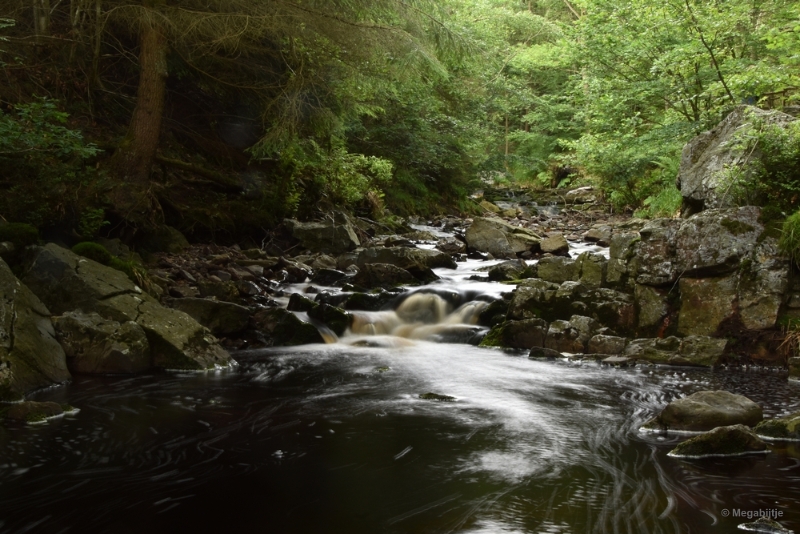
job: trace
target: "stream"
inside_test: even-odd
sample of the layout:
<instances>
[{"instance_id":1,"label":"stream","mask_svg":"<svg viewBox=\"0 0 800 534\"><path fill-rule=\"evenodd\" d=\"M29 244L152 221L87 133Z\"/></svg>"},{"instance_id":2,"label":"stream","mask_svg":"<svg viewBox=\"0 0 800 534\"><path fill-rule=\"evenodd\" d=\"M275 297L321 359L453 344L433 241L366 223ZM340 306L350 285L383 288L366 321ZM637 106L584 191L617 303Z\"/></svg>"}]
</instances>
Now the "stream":
<instances>
[{"instance_id":1,"label":"stream","mask_svg":"<svg viewBox=\"0 0 800 534\"><path fill-rule=\"evenodd\" d=\"M786 372L764 369L699 369L646 366L618 369L587 362L530 360L525 352L481 348L453 340L442 332L476 329L467 323L480 298L452 307L438 294L497 295L514 287L467 279L487 262L467 261L455 271L436 270L443 279L404 300L419 307L409 314L393 310L360 314L360 328L334 343L247 351L236 354L237 368L205 373L151 373L129 377L79 376L69 385L38 392L30 400L51 400L76 406L81 411L45 424L0 428L0 533L171 533L175 532L374 533L730 533L759 511L774 511L783 525L800 533L800 446L773 442L771 454L730 459L680 460L665 456L680 439L640 433L638 427L673 399L704 389L723 389L746 395L763 406L766 418L800 410L799 386L787 383ZM450 402L420 399L427 391L454 397Z\"/></svg>"}]
</instances>

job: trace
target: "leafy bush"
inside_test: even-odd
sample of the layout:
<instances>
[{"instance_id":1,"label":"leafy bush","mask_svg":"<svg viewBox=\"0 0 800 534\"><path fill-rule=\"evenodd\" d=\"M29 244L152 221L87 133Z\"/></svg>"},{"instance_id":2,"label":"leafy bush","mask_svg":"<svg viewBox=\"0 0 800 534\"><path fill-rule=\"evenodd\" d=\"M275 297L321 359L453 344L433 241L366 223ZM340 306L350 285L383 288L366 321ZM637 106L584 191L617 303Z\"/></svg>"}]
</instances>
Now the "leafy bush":
<instances>
[{"instance_id":1,"label":"leafy bush","mask_svg":"<svg viewBox=\"0 0 800 534\"><path fill-rule=\"evenodd\" d=\"M0 242L7 241L13 243L16 249L20 249L38 242L39 238L39 234L37 229L31 225L23 223L9 223L0 225Z\"/></svg>"},{"instance_id":2,"label":"leafy bush","mask_svg":"<svg viewBox=\"0 0 800 534\"><path fill-rule=\"evenodd\" d=\"M781 236L779 240L779 248L785 253L796 263L800 263L800 211L797 211L786 219L783 224Z\"/></svg>"}]
</instances>

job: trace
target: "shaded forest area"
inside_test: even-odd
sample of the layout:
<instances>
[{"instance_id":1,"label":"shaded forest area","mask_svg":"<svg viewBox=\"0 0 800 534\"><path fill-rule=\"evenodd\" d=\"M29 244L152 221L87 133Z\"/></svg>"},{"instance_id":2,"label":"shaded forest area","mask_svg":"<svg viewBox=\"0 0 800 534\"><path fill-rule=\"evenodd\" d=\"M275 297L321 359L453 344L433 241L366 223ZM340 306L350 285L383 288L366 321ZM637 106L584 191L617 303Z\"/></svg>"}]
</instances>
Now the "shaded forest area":
<instances>
[{"instance_id":1,"label":"shaded forest area","mask_svg":"<svg viewBox=\"0 0 800 534\"><path fill-rule=\"evenodd\" d=\"M800 95L800 6L791 1L608 0L332 0L4 0L0 5L0 214L5 222L21 222L78 242L101 234L130 238L138 231L169 223L196 240L233 241L262 234L288 216L316 218L340 207L391 225L394 215L473 211L469 194L483 182L554 186L587 179L600 186L613 206L645 216L672 215L681 202L674 181L683 144L743 102L770 107L792 106ZM790 162L800 154L800 133L777 143ZM784 194L800 193L797 171L786 176Z\"/></svg>"}]
</instances>

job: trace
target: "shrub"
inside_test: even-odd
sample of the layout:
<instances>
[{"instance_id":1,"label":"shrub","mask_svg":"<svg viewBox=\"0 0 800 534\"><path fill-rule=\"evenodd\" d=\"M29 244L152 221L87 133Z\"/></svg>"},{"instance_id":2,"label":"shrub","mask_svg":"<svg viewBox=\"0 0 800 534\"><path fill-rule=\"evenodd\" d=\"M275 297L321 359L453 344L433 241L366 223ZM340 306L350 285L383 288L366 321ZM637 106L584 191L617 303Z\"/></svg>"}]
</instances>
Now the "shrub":
<instances>
[{"instance_id":1,"label":"shrub","mask_svg":"<svg viewBox=\"0 0 800 534\"><path fill-rule=\"evenodd\" d=\"M798 263L800 259L800 211L793 214L786 219L783 224L782 231L779 241L779 248L790 257L793 262Z\"/></svg>"},{"instance_id":2,"label":"shrub","mask_svg":"<svg viewBox=\"0 0 800 534\"><path fill-rule=\"evenodd\" d=\"M79 255L108 266L111 264L113 256L103 246L93 242L81 242L72 247L72 252Z\"/></svg>"},{"instance_id":3,"label":"shrub","mask_svg":"<svg viewBox=\"0 0 800 534\"><path fill-rule=\"evenodd\" d=\"M38 242L39 238L38 230L30 224L22 223L7 223L0 226L0 242L7 241L13 243L16 249L20 249Z\"/></svg>"}]
</instances>

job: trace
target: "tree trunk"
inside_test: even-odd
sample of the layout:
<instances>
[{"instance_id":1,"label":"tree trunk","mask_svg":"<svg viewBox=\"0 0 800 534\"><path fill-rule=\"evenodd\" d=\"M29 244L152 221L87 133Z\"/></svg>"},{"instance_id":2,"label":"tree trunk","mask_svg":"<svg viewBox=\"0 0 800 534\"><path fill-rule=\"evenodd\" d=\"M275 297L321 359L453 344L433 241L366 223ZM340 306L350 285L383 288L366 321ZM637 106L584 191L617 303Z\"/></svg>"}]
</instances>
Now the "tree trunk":
<instances>
[{"instance_id":1,"label":"tree trunk","mask_svg":"<svg viewBox=\"0 0 800 534\"><path fill-rule=\"evenodd\" d=\"M137 226L147 226L155 223L158 207L149 191L151 170L158 146L165 100L167 71L166 56L168 48L165 27L157 12L148 10L141 22L140 45L140 74L136 104L127 134L114 156L112 164L114 173L120 182L112 193L112 203L123 218ZM152 7L153 2L145 1L145 7Z\"/></svg>"}]
</instances>

